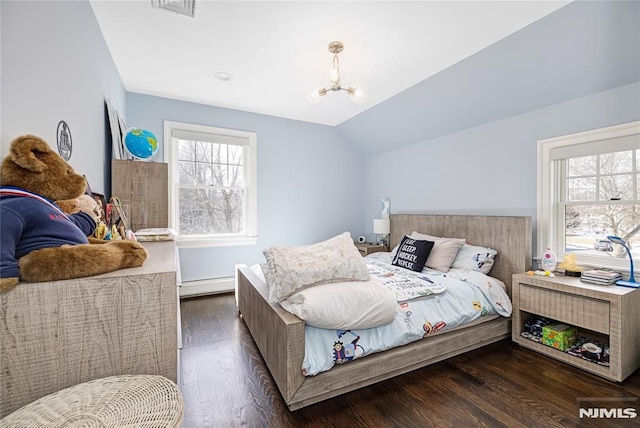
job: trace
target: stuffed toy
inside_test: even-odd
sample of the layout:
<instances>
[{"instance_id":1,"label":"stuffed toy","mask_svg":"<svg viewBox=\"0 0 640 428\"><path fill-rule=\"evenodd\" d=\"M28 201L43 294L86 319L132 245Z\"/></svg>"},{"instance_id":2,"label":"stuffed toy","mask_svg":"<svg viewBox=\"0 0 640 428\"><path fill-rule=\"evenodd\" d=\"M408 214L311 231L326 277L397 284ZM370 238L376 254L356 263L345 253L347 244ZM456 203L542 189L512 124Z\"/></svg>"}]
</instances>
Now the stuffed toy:
<instances>
[{"instance_id":1,"label":"stuffed toy","mask_svg":"<svg viewBox=\"0 0 640 428\"><path fill-rule=\"evenodd\" d=\"M0 291L8 291L21 281L32 282L50 281L85 277L127 268L142 266L147 258L147 252L141 244L132 240L105 241L86 238L92 235L96 226L95 217L89 213L94 209L83 196L86 188L86 179L74 171L72 167L50 148L46 142L37 136L27 135L16 138L11 144L10 152L3 161L0 174ZM75 201L77 212L70 214L63 212L53 201Z\"/></svg>"},{"instance_id":2,"label":"stuffed toy","mask_svg":"<svg viewBox=\"0 0 640 428\"><path fill-rule=\"evenodd\" d=\"M100 218L99 215L99 209L98 204L92 197L87 194L84 194L77 198L66 200L61 200L55 201L55 204L65 213L69 215L76 214L80 212L83 212L89 215L94 221L97 224Z\"/></svg>"}]
</instances>

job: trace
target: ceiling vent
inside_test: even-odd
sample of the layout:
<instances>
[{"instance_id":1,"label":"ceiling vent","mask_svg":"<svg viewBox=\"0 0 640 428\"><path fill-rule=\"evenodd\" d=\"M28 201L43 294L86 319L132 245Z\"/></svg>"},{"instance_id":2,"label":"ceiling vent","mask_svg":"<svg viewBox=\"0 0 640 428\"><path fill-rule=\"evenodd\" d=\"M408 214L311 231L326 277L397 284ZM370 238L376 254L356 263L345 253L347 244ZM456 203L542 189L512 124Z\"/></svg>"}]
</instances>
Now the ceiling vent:
<instances>
[{"instance_id":1,"label":"ceiling vent","mask_svg":"<svg viewBox=\"0 0 640 428\"><path fill-rule=\"evenodd\" d=\"M154 8L159 8L174 12L185 15L191 17L195 17L195 0L152 0L151 3Z\"/></svg>"}]
</instances>

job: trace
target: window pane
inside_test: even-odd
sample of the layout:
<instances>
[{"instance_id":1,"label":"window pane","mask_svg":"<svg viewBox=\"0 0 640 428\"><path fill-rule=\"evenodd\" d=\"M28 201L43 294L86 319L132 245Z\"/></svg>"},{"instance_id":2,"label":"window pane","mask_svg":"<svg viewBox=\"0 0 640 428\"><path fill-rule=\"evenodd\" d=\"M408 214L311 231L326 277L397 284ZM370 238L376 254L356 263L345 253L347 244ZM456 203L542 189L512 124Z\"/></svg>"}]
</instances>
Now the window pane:
<instances>
[{"instance_id":1,"label":"window pane","mask_svg":"<svg viewBox=\"0 0 640 428\"><path fill-rule=\"evenodd\" d=\"M566 226L565 237L566 247L564 252L570 252L615 257L626 257L626 251L620 246L610 244L606 237L610 235L619 236L626 240L631 250L634 259L640 258L640 234L636 227L640 224L640 205L598 205L565 207L565 222Z\"/></svg>"},{"instance_id":2,"label":"window pane","mask_svg":"<svg viewBox=\"0 0 640 428\"><path fill-rule=\"evenodd\" d=\"M244 151L244 147L242 146L237 146L231 145L229 146L228 161L229 164L242 165L243 155Z\"/></svg>"},{"instance_id":3,"label":"window pane","mask_svg":"<svg viewBox=\"0 0 640 428\"><path fill-rule=\"evenodd\" d=\"M213 144L213 151L214 155L213 158L213 162L218 163L227 163L227 145L223 144Z\"/></svg>"},{"instance_id":4,"label":"window pane","mask_svg":"<svg viewBox=\"0 0 640 428\"><path fill-rule=\"evenodd\" d=\"M179 234L184 235L218 234L227 233L243 233L243 212L244 190L186 189L182 188L180 194Z\"/></svg>"},{"instance_id":5,"label":"window pane","mask_svg":"<svg viewBox=\"0 0 640 428\"><path fill-rule=\"evenodd\" d=\"M596 182L595 177L589 177L587 178L575 178L567 180L568 190L568 201L596 201Z\"/></svg>"},{"instance_id":6,"label":"window pane","mask_svg":"<svg viewBox=\"0 0 640 428\"><path fill-rule=\"evenodd\" d=\"M623 175L605 176L600 178L600 191L599 189L600 200L604 201L609 200L629 200L633 199L633 183L631 174L627 174Z\"/></svg>"},{"instance_id":7,"label":"window pane","mask_svg":"<svg viewBox=\"0 0 640 428\"><path fill-rule=\"evenodd\" d=\"M238 187L245 187L244 176L244 167L239 165L229 165L229 186Z\"/></svg>"},{"instance_id":8,"label":"window pane","mask_svg":"<svg viewBox=\"0 0 640 428\"><path fill-rule=\"evenodd\" d=\"M182 160L195 161L195 142L191 141L183 140L178 140L178 159Z\"/></svg>"},{"instance_id":9,"label":"window pane","mask_svg":"<svg viewBox=\"0 0 640 428\"><path fill-rule=\"evenodd\" d=\"M226 177L227 173L226 169L226 165L218 164L214 164L213 166L212 164L213 174L213 185L220 186L226 186Z\"/></svg>"},{"instance_id":10,"label":"window pane","mask_svg":"<svg viewBox=\"0 0 640 428\"><path fill-rule=\"evenodd\" d=\"M632 151L623 151L621 152L609 153L600 155L600 174L630 173L633 169L632 158Z\"/></svg>"},{"instance_id":11,"label":"window pane","mask_svg":"<svg viewBox=\"0 0 640 428\"><path fill-rule=\"evenodd\" d=\"M179 181L180 185L194 185L196 182L195 162L179 161Z\"/></svg>"},{"instance_id":12,"label":"window pane","mask_svg":"<svg viewBox=\"0 0 640 428\"><path fill-rule=\"evenodd\" d=\"M212 177L211 164L207 163L196 162L196 170L197 174L196 179L196 185L212 185Z\"/></svg>"},{"instance_id":13,"label":"window pane","mask_svg":"<svg viewBox=\"0 0 640 428\"><path fill-rule=\"evenodd\" d=\"M596 175L596 163L597 155L592 155L594 156L589 156L573 158L568 159L568 177L585 176L592 176Z\"/></svg>"},{"instance_id":14,"label":"window pane","mask_svg":"<svg viewBox=\"0 0 640 428\"><path fill-rule=\"evenodd\" d=\"M198 141L196 144L196 159L201 162L205 162L210 163L212 160L212 156L211 143Z\"/></svg>"}]
</instances>

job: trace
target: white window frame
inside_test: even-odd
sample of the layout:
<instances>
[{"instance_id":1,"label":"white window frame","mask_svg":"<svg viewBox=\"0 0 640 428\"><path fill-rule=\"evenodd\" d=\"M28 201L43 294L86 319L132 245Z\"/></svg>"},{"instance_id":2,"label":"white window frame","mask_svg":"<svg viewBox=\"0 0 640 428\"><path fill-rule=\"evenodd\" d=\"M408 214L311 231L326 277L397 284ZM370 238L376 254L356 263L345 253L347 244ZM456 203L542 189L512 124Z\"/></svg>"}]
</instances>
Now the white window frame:
<instances>
[{"instance_id":1,"label":"white window frame","mask_svg":"<svg viewBox=\"0 0 640 428\"><path fill-rule=\"evenodd\" d=\"M546 245L550 245L560 260L564 257L565 242L564 237L564 217L555 201L555 195L563 191L566 182L558 183L556 177L563 177L562 171L554 166L552 150L568 150L578 152L591 149L596 144L606 144L607 152L615 151L616 139L628 145L630 137L633 145L640 140L640 121L636 121L619 125L552 138L538 141L537 154L537 250L540 255L544 252ZM578 256L578 264L582 266L591 266L606 267L629 273L629 261L625 259L620 259L583 254ZM640 143L637 143L636 149L640 149Z\"/></svg>"},{"instance_id":2,"label":"white window frame","mask_svg":"<svg viewBox=\"0 0 640 428\"><path fill-rule=\"evenodd\" d=\"M195 248L229 246L256 245L258 236L257 223L257 134L252 132L220 128L209 126L164 120L164 149L165 159L168 164L168 170L169 224L171 228L178 231L177 243L179 248ZM226 137L246 139L248 150L245 156L244 178L246 195L244 212L245 218L245 226L242 234L225 235L180 236L178 225L178 206L179 184L178 153L178 145L174 143L174 131L179 131L209 134L213 134Z\"/></svg>"}]
</instances>

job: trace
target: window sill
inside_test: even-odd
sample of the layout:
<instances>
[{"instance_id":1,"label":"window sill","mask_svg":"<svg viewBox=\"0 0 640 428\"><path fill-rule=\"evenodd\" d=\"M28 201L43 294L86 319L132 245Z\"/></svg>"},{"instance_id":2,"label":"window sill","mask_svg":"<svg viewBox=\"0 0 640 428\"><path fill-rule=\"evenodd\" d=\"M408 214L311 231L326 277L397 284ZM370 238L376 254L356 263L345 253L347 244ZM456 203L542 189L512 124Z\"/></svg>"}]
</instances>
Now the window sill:
<instances>
[{"instance_id":1,"label":"window sill","mask_svg":"<svg viewBox=\"0 0 640 428\"><path fill-rule=\"evenodd\" d=\"M622 273L623 279L627 279L630 275L630 263L629 259L622 259L611 257L588 256L584 255L577 259L576 263L582 270L595 269L602 269L600 268L610 269ZM534 257L534 266L541 270L541 257ZM558 259L558 263L559 265L563 259ZM638 261L634 259L634 264L638 264Z\"/></svg>"},{"instance_id":2,"label":"window sill","mask_svg":"<svg viewBox=\"0 0 640 428\"><path fill-rule=\"evenodd\" d=\"M245 236L241 237L229 237L213 239L211 238L200 238L178 237L177 242L178 248L207 248L218 247L239 246L256 245L258 237L248 237Z\"/></svg>"}]
</instances>

